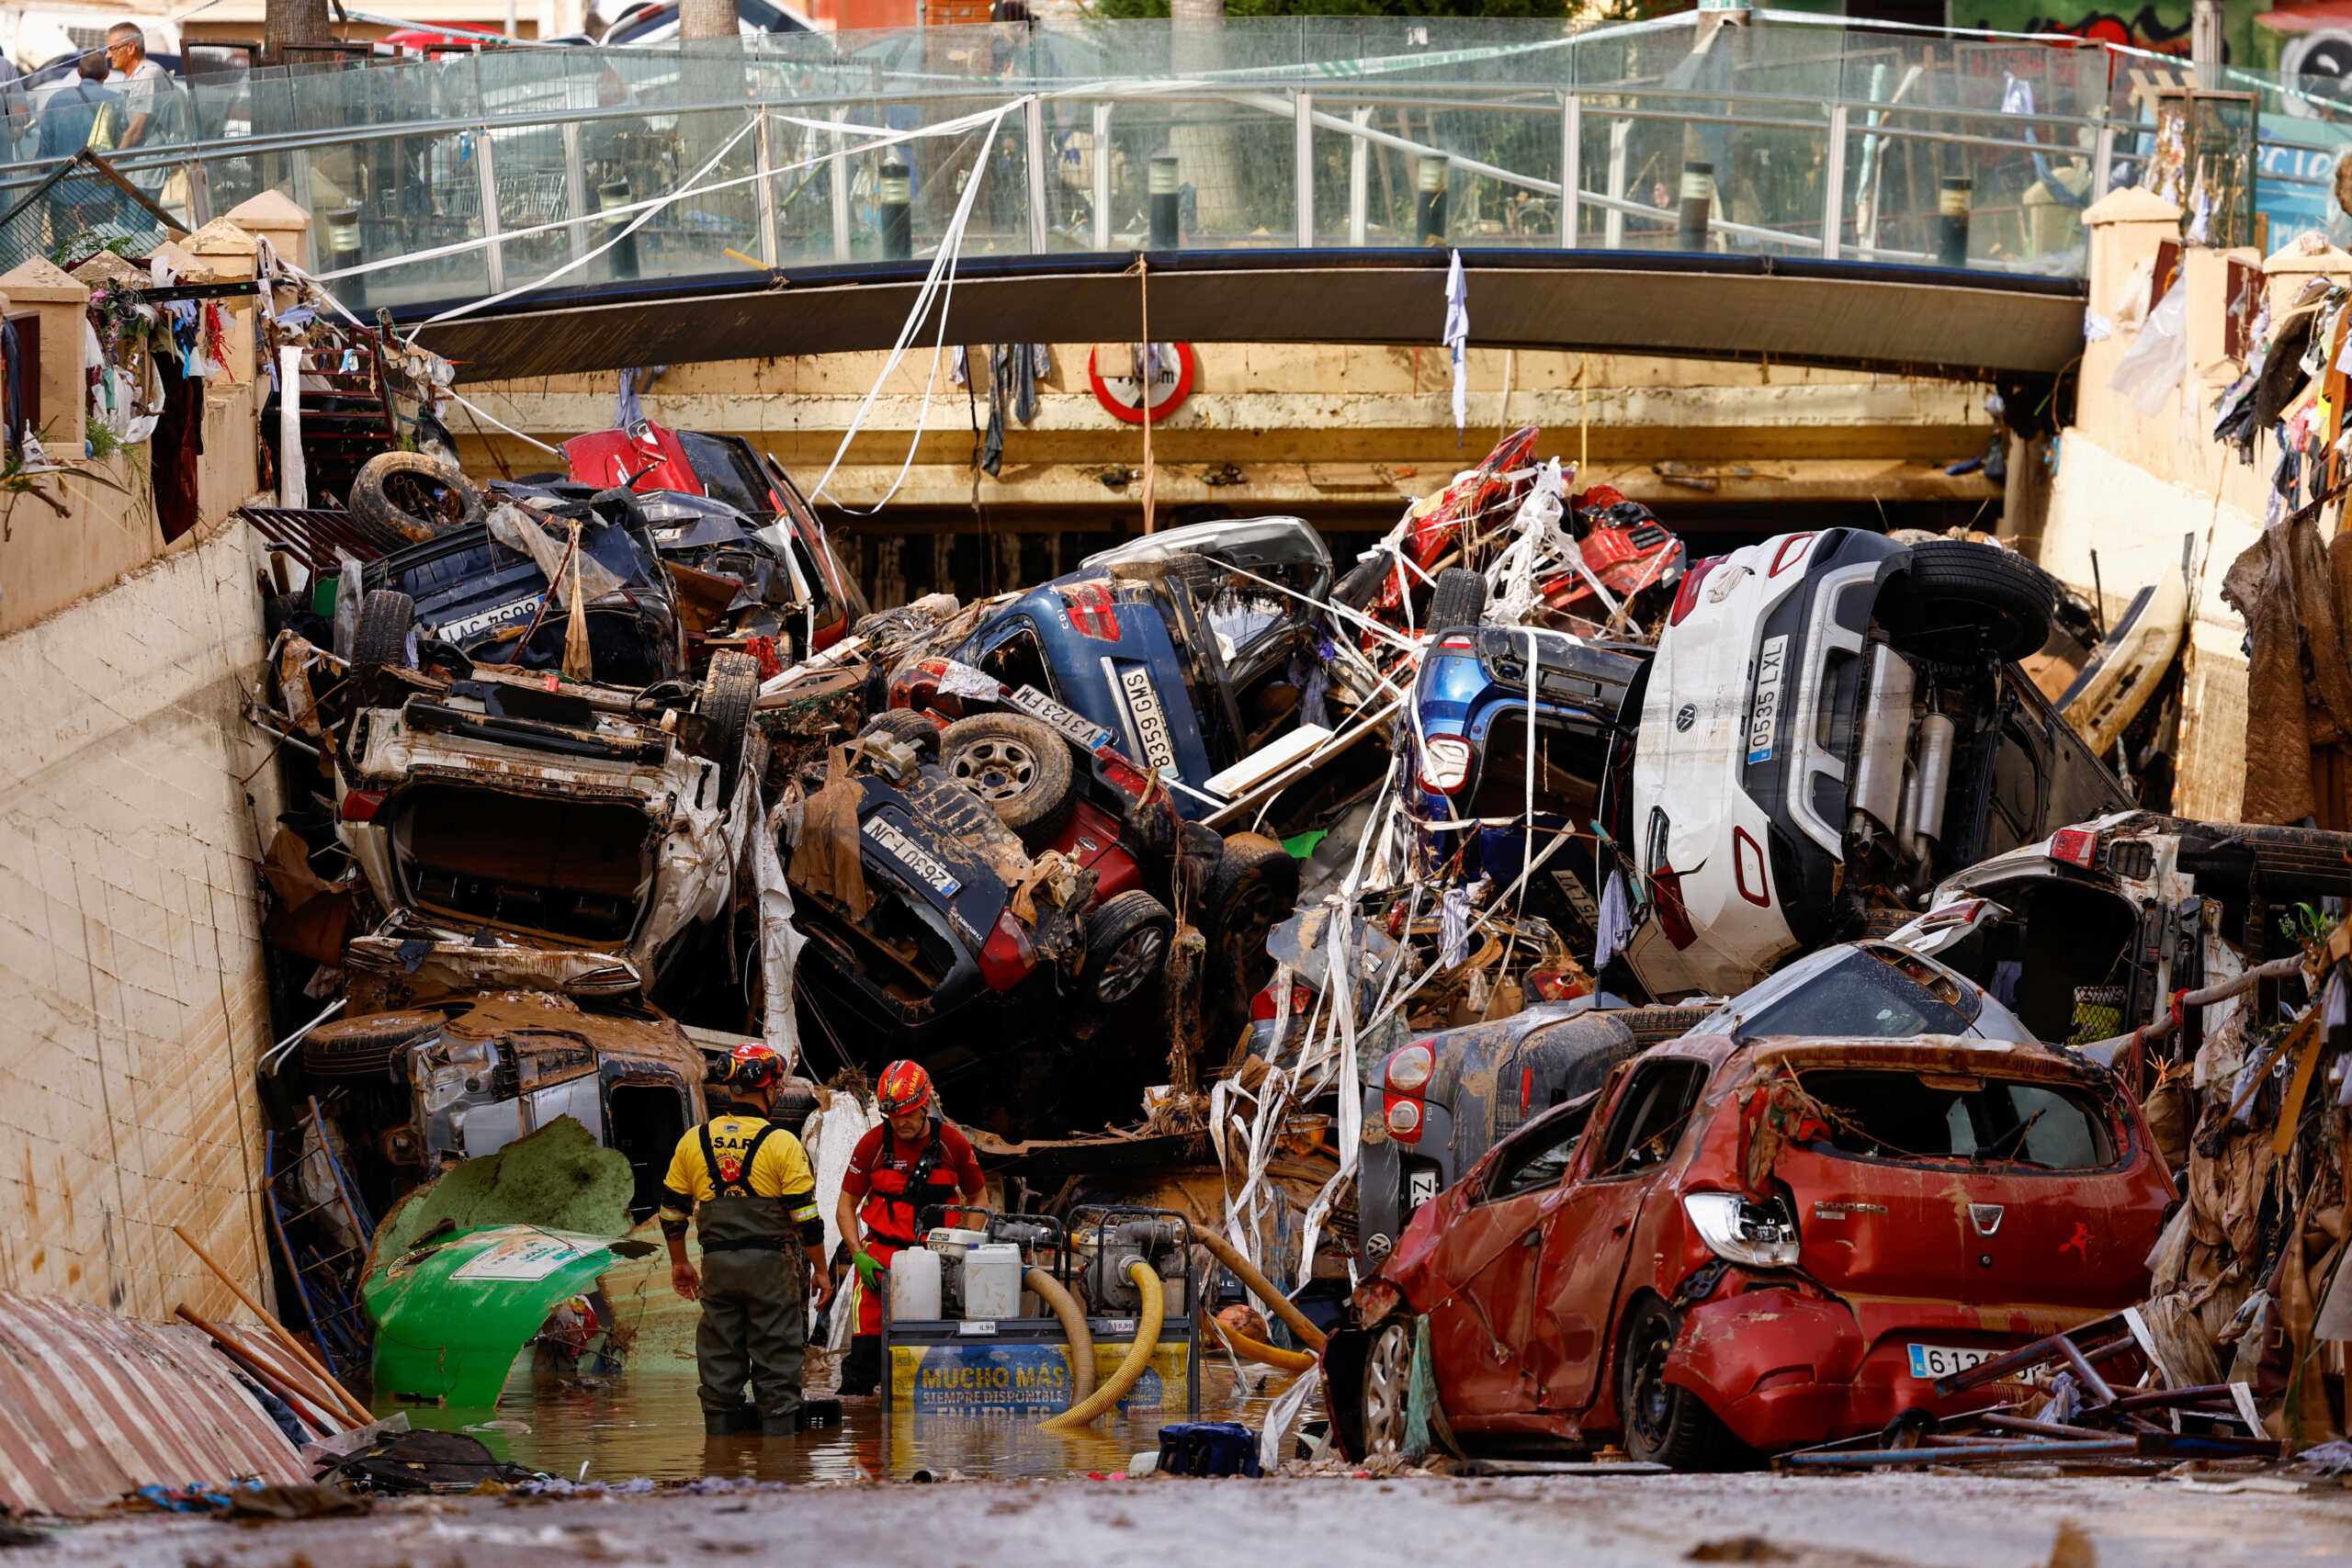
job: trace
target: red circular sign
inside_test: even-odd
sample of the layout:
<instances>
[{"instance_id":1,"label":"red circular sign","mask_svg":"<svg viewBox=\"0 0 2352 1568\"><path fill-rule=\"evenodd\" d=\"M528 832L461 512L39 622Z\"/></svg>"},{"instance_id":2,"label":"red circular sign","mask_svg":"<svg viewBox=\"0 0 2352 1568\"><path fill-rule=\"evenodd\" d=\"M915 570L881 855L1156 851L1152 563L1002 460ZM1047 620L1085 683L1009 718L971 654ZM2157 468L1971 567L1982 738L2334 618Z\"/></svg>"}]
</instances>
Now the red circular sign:
<instances>
[{"instance_id":1,"label":"red circular sign","mask_svg":"<svg viewBox=\"0 0 2352 1568\"><path fill-rule=\"evenodd\" d=\"M1151 394L1147 400L1140 380L1131 370L1106 378L1099 366L1100 345L1090 351L1089 378L1093 393L1103 409L1123 423L1138 424L1164 421L1189 395L1196 377L1197 362L1191 344L1179 342L1159 344L1173 359L1173 367L1161 367L1152 379ZM1133 355L1133 345L1125 345L1125 353Z\"/></svg>"}]
</instances>

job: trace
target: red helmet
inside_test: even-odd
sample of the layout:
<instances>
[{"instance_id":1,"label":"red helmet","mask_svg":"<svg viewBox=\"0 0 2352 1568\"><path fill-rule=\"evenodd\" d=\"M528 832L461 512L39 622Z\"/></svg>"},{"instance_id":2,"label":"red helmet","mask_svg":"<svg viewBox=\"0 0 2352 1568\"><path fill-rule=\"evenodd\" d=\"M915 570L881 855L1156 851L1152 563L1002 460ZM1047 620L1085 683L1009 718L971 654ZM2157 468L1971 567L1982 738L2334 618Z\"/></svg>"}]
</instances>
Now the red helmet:
<instances>
[{"instance_id":1,"label":"red helmet","mask_svg":"<svg viewBox=\"0 0 2352 1568\"><path fill-rule=\"evenodd\" d=\"M922 1066L909 1059L892 1062L885 1070L878 1082L876 1095L878 1106L885 1116L905 1115L924 1110L932 1100L933 1086L929 1075Z\"/></svg>"},{"instance_id":2,"label":"red helmet","mask_svg":"<svg viewBox=\"0 0 2352 1568\"><path fill-rule=\"evenodd\" d=\"M737 1047L730 1055L723 1081L731 1088L755 1089L773 1087L784 1075L784 1064L780 1055L772 1048L763 1043L748 1042Z\"/></svg>"}]
</instances>

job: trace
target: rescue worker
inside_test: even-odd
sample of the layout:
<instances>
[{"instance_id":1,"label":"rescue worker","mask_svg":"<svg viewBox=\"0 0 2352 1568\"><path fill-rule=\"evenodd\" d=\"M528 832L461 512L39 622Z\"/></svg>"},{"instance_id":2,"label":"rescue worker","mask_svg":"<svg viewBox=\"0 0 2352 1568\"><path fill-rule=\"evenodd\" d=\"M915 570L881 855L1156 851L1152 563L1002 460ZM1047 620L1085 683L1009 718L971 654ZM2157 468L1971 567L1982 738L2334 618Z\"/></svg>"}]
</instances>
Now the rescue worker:
<instances>
[{"instance_id":1,"label":"rescue worker","mask_svg":"<svg viewBox=\"0 0 2352 1568\"><path fill-rule=\"evenodd\" d=\"M938 1114L931 1079L920 1064L902 1059L887 1066L876 1087L876 1100L886 1122L868 1131L855 1146L843 1177L837 1214L840 1234L851 1244L861 1291L855 1332L842 1372L841 1393L848 1397L875 1393L881 1373L881 1336L885 1304L885 1274L899 1250L922 1244L922 1212L932 1205L978 1205L984 1195L984 1179L969 1139Z\"/></svg>"},{"instance_id":2,"label":"rescue worker","mask_svg":"<svg viewBox=\"0 0 2352 1568\"><path fill-rule=\"evenodd\" d=\"M791 1436L797 1426L808 1317L808 1281L800 1249L813 1270L818 1307L831 1293L813 1174L798 1138L765 1119L784 1067L780 1057L764 1044L748 1043L732 1054L725 1084L732 1102L680 1138L667 1177L660 1223L671 1255L673 1286L682 1298L703 1305L695 1343L707 1436L757 1430L769 1437ZM685 1255L684 1237L690 1214L694 1216L704 1258L700 1272ZM742 1390L749 1376L756 1412L746 1410Z\"/></svg>"}]
</instances>

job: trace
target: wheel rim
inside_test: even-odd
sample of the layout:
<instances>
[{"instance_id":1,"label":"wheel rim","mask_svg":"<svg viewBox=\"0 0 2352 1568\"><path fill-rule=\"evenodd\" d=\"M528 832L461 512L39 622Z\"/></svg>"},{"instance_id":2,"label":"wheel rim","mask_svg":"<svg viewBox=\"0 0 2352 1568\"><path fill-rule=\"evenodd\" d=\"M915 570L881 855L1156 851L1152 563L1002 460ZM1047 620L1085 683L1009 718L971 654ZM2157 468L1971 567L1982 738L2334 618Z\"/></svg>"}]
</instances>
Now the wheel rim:
<instances>
[{"instance_id":1,"label":"wheel rim","mask_svg":"<svg viewBox=\"0 0 2352 1568\"><path fill-rule=\"evenodd\" d=\"M1367 1357L1363 1385L1363 1426L1367 1454L1400 1451L1408 1408L1411 1354L1408 1333L1403 1324L1391 1322L1379 1329Z\"/></svg>"},{"instance_id":2,"label":"wheel rim","mask_svg":"<svg viewBox=\"0 0 2352 1568\"><path fill-rule=\"evenodd\" d=\"M1146 926L1123 941L1105 963L1096 990L1102 1000L1114 1002L1125 998L1146 983L1157 968L1165 945L1165 935L1157 926Z\"/></svg>"},{"instance_id":3,"label":"wheel rim","mask_svg":"<svg viewBox=\"0 0 2352 1568\"><path fill-rule=\"evenodd\" d=\"M992 739L972 741L959 749L950 767L951 775L993 804L1013 799L1028 792L1035 784L1038 761L1031 749L1016 741Z\"/></svg>"},{"instance_id":4,"label":"wheel rim","mask_svg":"<svg viewBox=\"0 0 2352 1568\"><path fill-rule=\"evenodd\" d=\"M1645 1325L1638 1341L1632 1348L1631 1364L1632 1395L1625 1416L1634 1439L1652 1454L1663 1448L1671 1420L1673 1390L1665 1378L1666 1362L1672 1345L1671 1325L1665 1319L1656 1319Z\"/></svg>"}]
</instances>

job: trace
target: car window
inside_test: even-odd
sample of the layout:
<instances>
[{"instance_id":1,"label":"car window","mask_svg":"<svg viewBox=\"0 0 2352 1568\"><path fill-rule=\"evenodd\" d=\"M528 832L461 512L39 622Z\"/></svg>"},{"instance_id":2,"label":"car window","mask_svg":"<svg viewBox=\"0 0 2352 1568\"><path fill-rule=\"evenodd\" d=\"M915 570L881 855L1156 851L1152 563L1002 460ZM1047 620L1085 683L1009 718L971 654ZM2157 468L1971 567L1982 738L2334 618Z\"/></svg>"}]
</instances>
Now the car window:
<instances>
[{"instance_id":1,"label":"car window","mask_svg":"<svg viewBox=\"0 0 2352 1568\"><path fill-rule=\"evenodd\" d=\"M1724 1032L1744 1042L1771 1036L1829 1036L1905 1038L1925 1033L1965 1033L1981 1001L1977 995L1917 955L1905 954L1908 966L1882 956L1900 950L1853 948L1825 970L1769 980L1732 1003L1701 1026L1702 1032ZM1915 975L1935 983L1935 990Z\"/></svg>"},{"instance_id":2,"label":"car window","mask_svg":"<svg viewBox=\"0 0 2352 1568\"><path fill-rule=\"evenodd\" d=\"M1015 619L1012 628L989 646L976 662L982 671L1013 688L1031 686L1048 695L1057 695L1035 624L1023 616Z\"/></svg>"},{"instance_id":3,"label":"car window","mask_svg":"<svg viewBox=\"0 0 2352 1568\"><path fill-rule=\"evenodd\" d=\"M774 511L763 477L742 460L742 452L733 443L696 432L678 431L675 434L694 471L707 494L752 517L764 517Z\"/></svg>"},{"instance_id":4,"label":"car window","mask_svg":"<svg viewBox=\"0 0 2352 1568\"><path fill-rule=\"evenodd\" d=\"M1488 1185L1487 1200L1495 1201L1555 1186L1564 1178L1599 1097L1590 1093L1532 1122L1505 1148Z\"/></svg>"},{"instance_id":5,"label":"car window","mask_svg":"<svg viewBox=\"0 0 2352 1568\"><path fill-rule=\"evenodd\" d=\"M1627 1175L1662 1164L1670 1155L1696 1105L1708 1071L1703 1062L1669 1059L1645 1063L1636 1067L1611 1116L1594 1174L1600 1177Z\"/></svg>"},{"instance_id":6,"label":"car window","mask_svg":"<svg viewBox=\"0 0 2352 1568\"><path fill-rule=\"evenodd\" d=\"M2113 1165L2117 1156L2109 1122L2090 1095L2075 1089L1991 1078L1861 1069L1802 1072L1799 1082L1824 1112L1813 1145L1858 1157L2019 1165L2063 1170L2098 1169Z\"/></svg>"}]
</instances>

